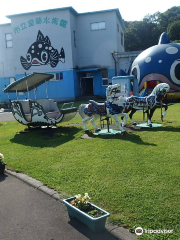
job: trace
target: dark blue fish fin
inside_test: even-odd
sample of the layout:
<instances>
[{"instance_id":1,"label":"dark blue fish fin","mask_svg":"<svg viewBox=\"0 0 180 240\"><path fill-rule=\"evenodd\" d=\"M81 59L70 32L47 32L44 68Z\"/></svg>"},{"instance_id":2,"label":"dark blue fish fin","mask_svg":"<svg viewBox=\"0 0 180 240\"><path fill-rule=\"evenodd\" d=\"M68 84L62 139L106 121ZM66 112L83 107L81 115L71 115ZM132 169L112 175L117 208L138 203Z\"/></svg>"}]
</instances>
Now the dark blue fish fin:
<instances>
[{"instance_id":1,"label":"dark blue fish fin","mask_svg":"<svg viewBox=\"0 0 180 240\"><path fill-rule=\"evenodd\" d=\"M166 44L171 43L171 39L170 41L168 34L165 32L163 32L160 37L159 40L158 45L162 44Z\"/></svg>"},{"instance_id":2,"label":"dark blue fish fin","mask_svg":"<svg viewBox=\"0 0 180 240\"><path fill-rule=\"evenodd\" d=\"M59 55L59 61L63 62L64 64L65 60L65 53L63 48L62 47Z\"/></svg>"},{"instance_id":3,"label":"dark blue fish fin","mask_svg":"<svg viewBox=\"0 0 180 240\"><path fill-rule=\"evenodd\" d=\"M31 66L31 64L27 62L27 60L23 57L21 55L20 60L22 65L25 70L28 70Z\"/></svg>"},{"instance_id":4,"label":"dark blue fish fin","mask_svg":"<svg viewBox=\"0 0 180 240\"><path fill-rule=\"evenodd\" d=\"M122 69L120 69L118 77L119 76L127 76L127 73Z\"/></svg>"},{"instance_id":5,"label":"dark blue fish fin","mask_svg":"<svg viewBox=\"0 0 180 240\"><path fill-rule=\"evenodd\" d=\"M46 36L44 40L44 41L50 45L51 45L51 42L48 36Z\"/></svg>"},{"instance_id":6,"label":"dark blue fish fin","mask_svg":"<svg viewBox=\"0 0 180 240\"><path fill-rule=\"evenodd\" d=\"M44 41L45 40L44 36L39 29L38 33L36 42L37 41Z\"/></svg>"},{"instance_id":7,"label":"dark blue fish fin","mask_svg":"<svg viewBox=\"0 0 180 240\"><path fill-rule=\"evenodd\" d=\"M59 55L57 50L58 49L54 50L55 51L51 53L50 56L50 63L51 67L54 67L52 68L56 67L59 61Z\"/></svg>"}]
</instances>

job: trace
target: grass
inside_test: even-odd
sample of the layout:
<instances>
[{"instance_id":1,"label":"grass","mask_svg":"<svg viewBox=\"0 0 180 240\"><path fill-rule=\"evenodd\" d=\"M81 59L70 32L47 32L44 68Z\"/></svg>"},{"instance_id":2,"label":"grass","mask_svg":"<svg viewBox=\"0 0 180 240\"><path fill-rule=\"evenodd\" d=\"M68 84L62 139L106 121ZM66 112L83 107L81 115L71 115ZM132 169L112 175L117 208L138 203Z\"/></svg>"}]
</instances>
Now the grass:
<instances>
[{"instance_id":1,"label":"grass","mask_svg":"<svg viewBox=\"0 0 180 240\"><path fill-rule=\"evenodd\" d=\"M77 107L78 108L80 104L86 103L90 102L87 100L84 100L80 101L75 101L73 105L73 107ZM104 102L106 100L102 98L99 98L94 101L100 102ZM61 110L61 106L62 107L64 103L60 102L58 102L58 106ZM67 108L71 106L71 105L70 101L69 104L64 106L63 108Z\"/></svg>"},{"instance_id":2,"label":"grass","mask_svg":"<svg viewBox=\"0 0 180 240\"><path fill-rule=\"evenodd\" d=\"M91 198L91 202L111 213L109 221L117 225L129 228L133 232L136 227L155 230L164 229L169 230L173 229L173 234L142 234L138 239L166 239L175 240L180 239L180 224L179 220L180 212L180 163L179 159L180 139L180 102L169 106L168 112L163 123L163 127L148 129L134 129L132 133L124 135L106 136L100 136L89 139L80 138L84 133L81 122L81 118L77 116L69 122L58 124L58 129L52 129L51 135L44 129L18 134L18 133L26 128L15 121L0 123L0 152L4 154L8 168L25 173L41 181L46 185L57 190L63 197L70 197L79 193L83 194L87 191ZM157 123L160 123L160 110L156 110L152 120ZM134 120L138 121L142 121L142 112L137 112L134 116ZM89 123L88 128L93 131L92 125ZM128 123L130 127L129 119Z\"/></svg>"}]
</instances>

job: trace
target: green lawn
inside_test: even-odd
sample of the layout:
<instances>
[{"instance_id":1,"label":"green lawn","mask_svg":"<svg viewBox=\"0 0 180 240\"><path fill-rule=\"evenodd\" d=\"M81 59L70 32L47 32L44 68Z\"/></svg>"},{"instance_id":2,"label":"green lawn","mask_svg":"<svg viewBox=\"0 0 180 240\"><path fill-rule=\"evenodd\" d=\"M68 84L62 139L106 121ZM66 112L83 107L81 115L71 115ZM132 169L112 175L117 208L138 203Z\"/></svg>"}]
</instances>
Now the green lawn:
<instances>
[{"instance_id":1,"label":"green lawn","mask_svg":"<svg viewBox=\"0 0 180 240\"><path fill-rule=\"evenodd\" d=\"M83 194L88 191L93 203L108 211L111 215L109 221L117 225L127 227L133 231L136 227L142 227L143 229L164 230L173 230L173 234L145 234L141 235L140 239L171 239L176 240L180 238L180 148L180 102L169 106L168 112L163 123L163 127L149 129L135 129L130 133L125 135L105 136L100 136L89 139L80 138L84 133L82 126L80 117L76 117L69 122L58 124L58 129L54 129L50 132L46 130L34 130L30 132L17 134L26 127L15 121L0 123L0 152L4 154L7 167L27 174L43 182L44 184L57 190L62 196L67 197L73 196L79 193ZM160 110L156 110L152 120L157 123L161 123L160 118ZM138 111L134 116L135 121L142 121L142 113ZM92 125L88 124L89 129L93 131ZM129 119L127 124L131 126Z\"/></svg>"},{"instance_id":2,"label":"green lawn","mask_svg":"<svg viewBox=\"0 0 180 240\"><path fill-rule=\"evenodd\" d=\"M77 107L78 108L80 104L84 103L88 103L90 101L88 100L83 100L81 101L75 101L73 105L73 107ZM94 101L100 102L104 102L106 100L102 98L99 98ZM62 107L64 103L60 102L58 102L58 106L61 110L61 106ZM67 108L71 106L71 105L70 101L67 106L66 104L63 108Z\"/></svg>"}]
</instances>

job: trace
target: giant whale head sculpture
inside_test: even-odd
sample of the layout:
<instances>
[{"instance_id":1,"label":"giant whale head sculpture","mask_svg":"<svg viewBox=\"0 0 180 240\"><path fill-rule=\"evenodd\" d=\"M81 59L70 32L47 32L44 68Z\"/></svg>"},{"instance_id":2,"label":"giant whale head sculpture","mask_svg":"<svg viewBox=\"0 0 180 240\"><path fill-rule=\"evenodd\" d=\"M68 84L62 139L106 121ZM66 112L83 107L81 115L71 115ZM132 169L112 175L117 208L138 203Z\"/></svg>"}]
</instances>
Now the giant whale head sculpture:
<instances>
[{"instance_id":1,"label":"giant whale head sculpture","mask_svg":"<svg viewBox=\"0 0 180 240\"><path fill-rule=\"evenodd\" d=\"M178 91L180 91L180 44L178 43L172 43L167 33L162 33L159 40L158 45L153 46L147 49L140 54L134 61L132 65L131 72L132 75L135 75L139 82L139 90L141 91L142 90L144 86L144 82L148 81L157 80L163 83L166 83L170 85L171 90Z\"/></svg>"}]
</instances>

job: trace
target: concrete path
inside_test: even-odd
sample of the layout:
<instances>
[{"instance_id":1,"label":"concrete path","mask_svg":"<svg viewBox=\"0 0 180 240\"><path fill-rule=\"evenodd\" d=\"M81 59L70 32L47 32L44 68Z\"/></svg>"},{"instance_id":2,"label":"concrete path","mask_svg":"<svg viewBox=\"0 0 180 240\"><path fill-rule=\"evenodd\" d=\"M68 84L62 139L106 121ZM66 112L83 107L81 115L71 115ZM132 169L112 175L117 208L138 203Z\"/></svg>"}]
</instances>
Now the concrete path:
<instances>
[{"instance_id":1,"label":"concrete path","mask_svg":"<svg viewBox=\"0 0 180 240\"><path fill-rule=\"evenodd\" d=\"M87 226L74 218L69 218L66 207L62 202L62 200L59 194L53 190L46 187L41 182L21 173L17 173L7 170L6 170L5 174L0 176L0 227L1 225L0 236L0 240L77 240L85 240L89 239L94 240L135 240L136 238L134 234L129 233L126 229L108 224L106 224L106 229L98 233L95 233L88 229Z\"/></svg>"},{"instance_id":2,"label":"concrete path","mask_svg":"<svg viewBox=\"0 0 180 240\"><path fill-rule=\"evenodd\" d=\"M15 118L14 118L12 113L10 109L8 109L0 108L0 122L9 121L15 121Z\"/></svg>"}]
</instances>

